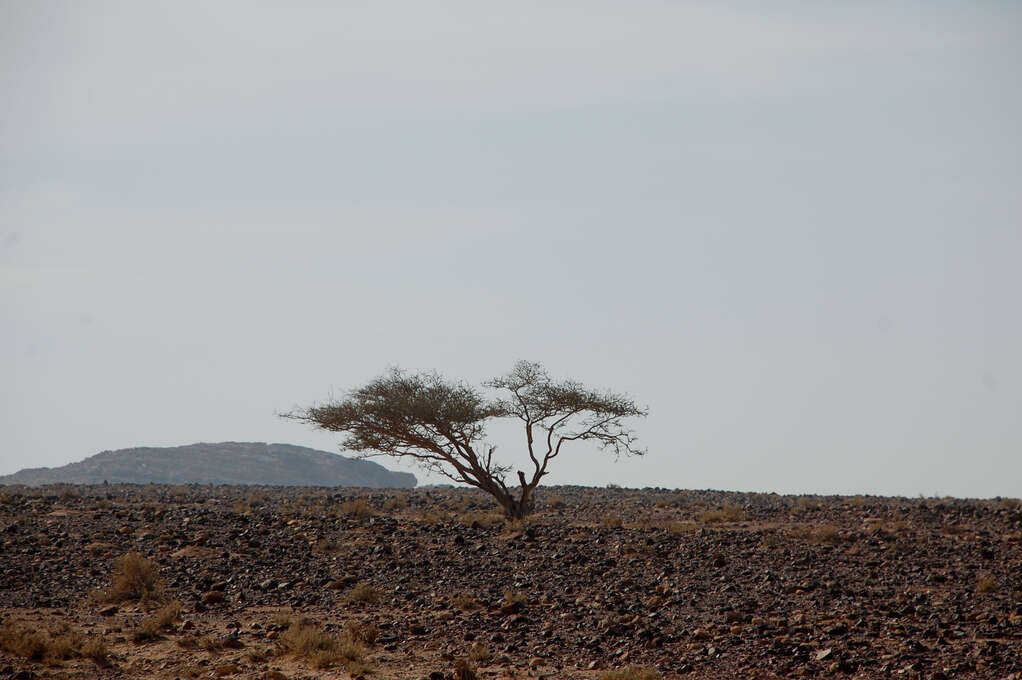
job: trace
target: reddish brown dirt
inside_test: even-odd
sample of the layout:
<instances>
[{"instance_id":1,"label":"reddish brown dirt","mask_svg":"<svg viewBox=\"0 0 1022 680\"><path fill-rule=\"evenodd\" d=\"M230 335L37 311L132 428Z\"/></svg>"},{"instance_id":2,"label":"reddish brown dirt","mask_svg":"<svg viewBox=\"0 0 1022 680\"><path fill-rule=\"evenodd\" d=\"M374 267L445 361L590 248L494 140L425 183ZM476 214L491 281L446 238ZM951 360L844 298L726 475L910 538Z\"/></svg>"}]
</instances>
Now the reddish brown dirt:
<instances>
[{"instance_id":1,"label":"reddish brown dirt","mask_svg":"<svg viewBox=\"0 0 1022 680\"><path fill-rule=\"evenodd\" d=\"M10 651L0 652L0 677L34 678L349 678L349 669L343 662L324 669L278 652L287 617L308 617L333 633L350 621L377 625L380 636L368 650L366 678L451 678L457 660L485 646L490 658L472 662L480 678L599 678L605 670L640 664L668 678L1022 678L1022 504L1009 500L806 497L690 491L559 488L542 489L540 512L527 523L503 523L485 497L473 491L448 489L380 492L299 488L112 486L0 489L0 609L5 625L76 632L81 640L102 639L112 652L112 666L103 669L87 658L32 662ZM182 603L181 617L155 641L132 641L153 605L128 602L106 611L93 594L110 585L112 560L134 550L157 561L168 598ZM374 585L382 596L378 603L350 602L350 591L359 582Z\"/></svg>"}]
</instances>

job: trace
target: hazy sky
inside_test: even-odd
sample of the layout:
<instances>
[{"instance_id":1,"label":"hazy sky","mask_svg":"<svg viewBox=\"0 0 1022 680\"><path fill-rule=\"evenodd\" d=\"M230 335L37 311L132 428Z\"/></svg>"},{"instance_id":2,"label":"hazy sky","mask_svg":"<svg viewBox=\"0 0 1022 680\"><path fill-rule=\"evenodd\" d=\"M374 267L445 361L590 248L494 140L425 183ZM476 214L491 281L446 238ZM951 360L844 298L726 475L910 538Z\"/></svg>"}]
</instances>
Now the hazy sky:
<instances>
[{"instance_id":1,"label":"hazy sky","mask_svg":"<svg viewBox=\"0 0 1022 680\"><path fill-rule=\"evenodd\" d=\"M105 449L227 440L285 442L336 450L338 437L277 418L275 413L335 396L395 365L481 382L523 359L542 361L553 374L627 392L651 410L637 426L649 456L615 463L582 446L562 455L547 482L793 492L1022 497L1022 4L1014 2L410 2L0 2L0 472L69 463ZM521 462L521 439L501 432L495 439L508 460Z\"/></svg>"}]
</instances>

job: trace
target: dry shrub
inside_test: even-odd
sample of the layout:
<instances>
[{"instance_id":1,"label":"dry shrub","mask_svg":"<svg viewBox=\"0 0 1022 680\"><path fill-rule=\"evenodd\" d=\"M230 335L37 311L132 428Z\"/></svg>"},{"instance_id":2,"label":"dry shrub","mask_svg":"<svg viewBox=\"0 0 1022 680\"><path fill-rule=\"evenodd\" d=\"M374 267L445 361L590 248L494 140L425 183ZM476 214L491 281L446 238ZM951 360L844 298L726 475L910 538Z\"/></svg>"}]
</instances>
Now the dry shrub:
<instances>
[{"instance_id":1,"label":"dry shrub","mask_svg":"<svg viewBox=\"0 0 1022 680\"><path fill-rule=\"evenodd\" d=\"M200 645L199 640L195 635L188 635L178 639L176 642L177 646L187 650L191 650L198 649Z\"/></svg>"},{"instance_id":2,"label":"dry shrub","mask_svg":"<svg viewBox=\"0 0 1022 680\"><path fill-rule=\"evenodd\" d=\"M649 667L633 665L620 669L606 671L600 674L599 680L658 680L662 677L660 673L654 669Z\"/></svg>"},{"instance_id":3,"label":"dry shrub","mask_svg":"<svg viewBox=\"0 0 1022 680\"><path fill-rule=\"evenodd\" d=\"M817 501L804 496L797 498L791 510L791 514L798 516L803 515L812 510L818 509L820 506Z\"/></svg>"},{"instance_id":4,"label":"dry shrub","mask_svg":"<svg viewBox=\"0 0 1022 680\"><path fill-rule=\"evenodd\" d=\"M356 519L363 519L371 517L375 514L373 509L365 499L355 499L357 500L347 501L341 504L338 508L338 514L344 517Z\"/></svg>"},{"instance_id":5,"label":"dry shrub","mask_svg":"<svg viewBox=\"0 0 1022 680\"><path fill-rule=\"evenodd\" d=\"M981 574L977 579L976 590L979 593L987 593L992 591L996 585L996 579L994 575L989 573L985 574Z\"/></svg>"},{"instance_id":6,"label":"dry shrub","mask_svg":"<svg viewBox=\"0 0 1022 680\"><path fill-rule=\"evenodd\" d=\"M383 511L389 513L396 513L408 507L408 500L406 496L395 496L385 501L382 507Z\"/></svg>"},{"instance_id":7,"label":"dry shrub","mask_svg":"<svg viewBox=\"0 0 1022 680\"><path fill-rule=\"evenodd\" d=\"M899 535L908 533L911 529L909 523L903 520L897 520L884 523L881 528L886 533L893 535Z\"/></svg>"},{"instance_id":8,"label":"dry shrub","mask_svg":"<svg viewBox=\"0 0 1022 680\"><path fill-rule=\"evenodd\" d=\"M502 515L495 513L489 513L474 511L472 512L466 512L459 517L459 522L469 527L474 528L491 529L501 527L504 523L505 519Z\"/></svg>"},{"instance_id":9,"label":"dry shrub","mask_svg":"<svg viewBox=\"0 0 1022 680\"><path fill-rule=\"evenodd\" d=\"M370 646L375 643L379 635L380 629L374 622L364 622L348 621L344 627L341 636L342 640L362 643Z\"/></svg>"},{"instance_id":10,"label":"dry shrub","mask_svg":"<svg viewBox=\"0 0 1022 680\"><path fill-rule=\"evenodd\" d=\"M969 530L968 526L960 524L946 524L942 526L941 531L946 535L961 535L967 533Z\"/></svg>"},{"instance_id":11,"label":"dry shrub","mask_svg":"<svg viewBox=\"0 0 1022 680\"><path fill-rule=\"evenodd\" d=\"M460 659L456 661L453 676L455 680L477 680L478 677L469 661L465 659Z\"/></svg>"},{"instance_id":12,"label":"dry shrub","mask_svg":"<svg viewBox=\"0 0 1022 680\"><path fill-rule=\"evenodd\" d=\"M838 526L831 524L823 524L825 525L795 527L789 532L792 537L815 543L824 543L835 544L841 542L840 530Z\"/></svg>"},{"instance_id":13,"label":"dry shrub","mask_svg":"<svg viewBox=\"0 0 1022 680\"><path fill-rule=\"evenodd\" d=\"M428 524L435 525L439 525L450 524L453 520L453 516L448 512L432 509L428 509L419 513L419 519Z\"/></svg>"},{"instance_id":14,"label":"dry shrub","mask_svg":"<svg viewBox=\"0 0 1022 680\"><path fill-rule=\"evenodd\" d=\"M601 519L601 526L608 528L618 528L623 526L623 521L620 516L608 514L603 516Z\"/></svg>"},{"instance_id":15,"label":"dry shrub","mask_svg":"<svg viewBox=\"0 0 1022 680\"><path fill-rule=\"evenodd\" d=\"M694 502L690 494L683 491L679 491L666 496L654 503L654 506L660 508L687 508Z\"/></svg>"},{"instance_id":16,"label":"dry shrub","mask_svg":"<svg viewBox=\"0 0 1022 680\"><path fill-rule=\"evenodd\" d=\"M99 666L103 667L107 667L111 664L110 657L110 651L102 637L94 637L87 640L82 646L80 652L82 657L90 659Z\"/></svg>"},{"instance_id":17,"label":"dry shrub","mask_svg":"<svg viewBox=\"0 0 1022 680\"><path fill-rule=\"evenodd\" d=\"M340 636L331 635L310 620L302 618L293 621L287 631L282 634L277 642L279 654L309 661L318 668L326 668L346 661L349 665L349 672L353 672L353 667L364 668L367 650L362 641L353 636L352 629L346 628Z\"/></svg>"},{"instance_id":18,"label":"dry shrub","mask_svg":"<svg viewBox=\"0 0 1022 680\"><path fill-rule=\"evenodd\" d=\"M1001 509L1010 510L1014 509L1018 507L1022 504L1022 500L1015 498L1004 498L999 501L999 506Z\"/></svg>"},{"instance_id":19,"label":"dry shrub","mask_svg":"<svg viewBox=\"0 0 1022 680\"><path fill-rule=\"evenodd\" d=\"M50 642L50 637L46 632L10 623L6 623L0 631L0 646L3 650L31 661L42 661L47 654Z\"/></svg>"},{"instance_id":20,"label":"dry shrub","mask_svg":"<svg viewBox=\"0 0 1022 680\"><path fill-rule=\"evenodd\" d=\"M354 586L348 594L348 601L353 602L363 602L373 604L379 603L382 597L380 589L368 583L360 582Z\"/></svg>"},{"instance_id":21,"label":"dry shrub","mask_svg":"<svg viewBox=\"0 0 1022 680\"><path fill-rule=\"evenodd\" d=\"M742 521L745 517L745 513L739 505L729 504L715 510L710 510L700 513L699 518L702 521L708 523L716 523L728 521Z\"/></svg>"},{"instance_id":22,"label":"dry shrub","mask_svg":"<svg viewBox=\"0 0 1022 680\"><path fill-rule=\"evenodd\" d=\"M152 641L159 638L161 632L172 627L180 614L181 608L181 603L175 600L167 604L145 619L133 635L133 641L138 642Z\"/></svg>"},{"instance_id":23,"label":"dry shrub","mask_svg":"<svg viewBox=\"0 0 1022 680\"><path fill-rule=\"evenodd\" d=\"M673 522L668 526L669 533L673 535L685 535L696 531L700 528L697 523L689 521L679 521Z\"/></svg>"},{"instance_id":24,"label":"dry shrub","mask_svg":"<svg viewBox=\"0 0 1022 680\"><path fill-rule=\"evenodd\" d=\"M480 643L476 643L471 646L468 653L469 659L478 664L485 664L491 657L492 653L490 648L486 644Z\"/></svg>"},{"instance_id":25,"label":"dry shrub","mask_svg":"<svg viewBox=\"0 0 1022 680\"><path fill-rule=\"evenodd\" d=\"M814 539L819 542L832 544L839 543L841 540L840 531L838 526L830 524L826 524L815 527L813 534Z\"/></svg>"},{"instance_id":26,"label":"dry shrub","mask_svg":"<svg viewBox=\"0 0 1022 680\"><path fill-rule=\"evenodd\" d=\"M82 634L65 626L55 634L37 627L7 621L0 630L0 649L16 656L22 657L29 661L44 662L52 664L81 655L81 650L85 640Z\"/></svg>"},{"instance_id":27,"label":"dry shrub","mask_svg":"<svg viewBox=\"0 0 1022 680\"><path fill-rule=\"evenodd\" d=\"M134 552L123 555L115 560L111 584L103 594L103 599L110 602L119 602L129 600L136 600L145 601L162 599L164 588L157 564L140 553Z\"/></svg>"},{"instance_id":28,"label":"dry shrub","mask_svg":"<svg viewBox=\"0 0 1022 680\"><path fill-rule=\"evenodd\" d=\"M209 635L197 638L197 645L204 650L211 653L216 653L222 650L223 648L222 642L218 639Z\"/></svg>"},{"instance_id":29,"label":"dry shrub","mask_svg":"<svg viewBox=\"0 0 1022 680\"><path fill-rule=\"evenodd\" d=\"M551 497L546 503L546 507L551 510L564 510L567 506L566 502L562 499L558 497Z\"/></svg>"}]
</instances>

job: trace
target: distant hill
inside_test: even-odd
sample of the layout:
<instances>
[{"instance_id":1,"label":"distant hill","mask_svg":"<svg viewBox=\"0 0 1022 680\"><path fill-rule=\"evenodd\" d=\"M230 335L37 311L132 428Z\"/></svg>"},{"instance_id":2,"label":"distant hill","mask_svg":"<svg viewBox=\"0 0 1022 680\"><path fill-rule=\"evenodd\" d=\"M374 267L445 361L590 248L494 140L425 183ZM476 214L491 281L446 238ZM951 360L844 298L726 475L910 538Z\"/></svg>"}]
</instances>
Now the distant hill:
<instances>
[{"instance_id":1,"label":"distant hill","mask_svg":"<svg viewBox=\"0 0 1022 680\"><path fill-rule=\"evenodd\" d=\"M189 483L248 485L315 486L345 486L379 488L407 488L416 486L416 477L410 473L393 472L374 462L354 459L305 447L283 444L225 442L221 443L203 443L167 448L143 447L101 452L82 461L55 468L30 468L0 478L0 485L20 484L30 486L60 483L79 484L134 483L184 484Z\"/></svg>"}]
</instances>

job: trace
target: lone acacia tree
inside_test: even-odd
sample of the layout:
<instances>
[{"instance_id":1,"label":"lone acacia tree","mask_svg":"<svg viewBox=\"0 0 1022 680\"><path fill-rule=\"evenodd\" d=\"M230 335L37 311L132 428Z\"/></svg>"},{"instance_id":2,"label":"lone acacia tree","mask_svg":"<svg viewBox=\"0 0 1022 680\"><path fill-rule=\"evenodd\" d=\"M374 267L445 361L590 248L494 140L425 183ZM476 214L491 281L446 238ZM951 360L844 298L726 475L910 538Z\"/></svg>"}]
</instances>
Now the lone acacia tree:
<instances>
[{"instance_id":1,"label":"lone acacia tree","mask_svg":"<svg viewBox=\"0 0 1022 680\"><path fill-rule=\"evenodd\" d=\"M551 462L569 441L591 441L616 455L641 455L646 452L635 447L635 434L624 426L624 418L645 416L648 411L624 395L592 390L573 380L554 382L540 364L520 360L508 374L483 383L503 396L491 400L478 389L463 383L450 382L437 373L408 374L396 368L349 393L345 399L288 413L283 416L311 424L326 430L346 433L341 446L363 458L378 456L409 457L429 471L478 488L492 495L511 518L521 519L535 509L535 491ZM484 443L485 425L491 419L515 417L523 423L531 469L517 471L517 483L507 480L512 466L498 464L494 458L495 447Z\"/></svg>"}]
</instances>

